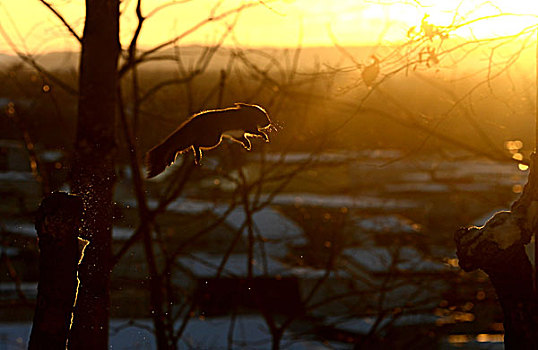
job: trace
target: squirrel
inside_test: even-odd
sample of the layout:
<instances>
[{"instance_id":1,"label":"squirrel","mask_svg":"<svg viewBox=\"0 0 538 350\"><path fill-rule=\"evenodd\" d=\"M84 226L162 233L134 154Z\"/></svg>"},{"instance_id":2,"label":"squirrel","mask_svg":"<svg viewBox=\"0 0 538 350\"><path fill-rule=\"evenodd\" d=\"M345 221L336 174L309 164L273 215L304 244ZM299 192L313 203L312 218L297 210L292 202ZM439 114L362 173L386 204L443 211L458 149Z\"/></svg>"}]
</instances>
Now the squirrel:
<instances>
[{"instance_id":1,"label":"squirrel","mask_svg":"<svg viewBox=\"0 0 538 350\"><path fill-rule=\"evenodd\" d=\"M183 123L161 143L149 150L146 156L147 178L151 178L159 174L175 161L176 155L192 148L194 152L194 163L199 166L202 156L202 149L207 150L215 148L219 145L224 137L228 138L243 145L244 149L251 150L251 143L247 136L259 137L269 142L268 135L263 131L271 127L271 121L267 113L261 106L243 103L234 103L234 107L202 111L192 116Z\"/></svg>"}]
</instances>

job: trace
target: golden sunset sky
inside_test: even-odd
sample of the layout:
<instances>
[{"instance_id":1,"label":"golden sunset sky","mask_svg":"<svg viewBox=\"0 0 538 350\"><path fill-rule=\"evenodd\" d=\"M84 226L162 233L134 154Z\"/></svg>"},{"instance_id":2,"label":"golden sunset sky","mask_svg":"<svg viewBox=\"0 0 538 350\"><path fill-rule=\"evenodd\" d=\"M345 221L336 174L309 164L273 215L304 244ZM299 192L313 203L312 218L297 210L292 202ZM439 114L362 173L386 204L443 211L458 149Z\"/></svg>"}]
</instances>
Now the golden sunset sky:
<instances>
[{"instance_id":1,"label":"golden sunset sky","mask_svg":"<svg viewBox=\"0 0 538 350\"><path fill-rule=\"evenodd\" d=\"M517 33L526 27L538 23L538 1L510 0L485 1L481 0L403 0L399 1L357 0L266 0L241 12L232 35L227 38L225 44L255 47L269 46L282 47L296 47L300 40L303 46L333 46L330 31L341 45L386 45L405 41L407 32L411 26L419 26L425 14L431 15L427 20L436 25L449 25L455 19L458 23L486 16L505 14L497 19L481 20L452 34L467 39L474 37L482 38ZM51 51L78 50L78 45L61 24L39 0L0 0L0 26L4 35L0 36L0 52L13 52L6 41L5 35L22 51L37 54ZM248 1L225 0L215 9L216 0L176 0L177 4L166 7L146 21L139 42L141 47L146 48L154 46L183 32L211 15L217 16ZM217 42L221 33L236 19L233 14L224 19L207 25L182 39L179 44L211 44ZM68 21L78 33L82 32L84 17L84 0L48 0ZM128 42L136 21L134 14L135 0L124 0L122 4L121 39L124 45ZM142 10L145 15L171 0L143 0Z\"/></svg>"}]
</instances>

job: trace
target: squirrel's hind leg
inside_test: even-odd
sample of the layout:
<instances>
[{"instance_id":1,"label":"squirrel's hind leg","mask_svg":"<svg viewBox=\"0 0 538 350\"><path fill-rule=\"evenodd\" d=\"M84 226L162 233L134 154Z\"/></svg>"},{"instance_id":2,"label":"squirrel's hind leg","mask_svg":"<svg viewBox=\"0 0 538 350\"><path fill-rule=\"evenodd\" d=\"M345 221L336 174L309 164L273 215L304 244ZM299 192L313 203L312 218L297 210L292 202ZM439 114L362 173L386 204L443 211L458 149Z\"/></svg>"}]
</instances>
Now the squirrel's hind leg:
<instances>
[{"instance_id":1,"label":"squirrel's hind leg","mask_svg":"<svg viewBox=\"0 0 538 350\"><path fill-rule=\"evenodd\" d=\"M192 145L194 146L192 146L194 153L194 161L195 165L200 165L202 156L202 152L200 148L200 147Z\"/></svg>"}]
</instances>

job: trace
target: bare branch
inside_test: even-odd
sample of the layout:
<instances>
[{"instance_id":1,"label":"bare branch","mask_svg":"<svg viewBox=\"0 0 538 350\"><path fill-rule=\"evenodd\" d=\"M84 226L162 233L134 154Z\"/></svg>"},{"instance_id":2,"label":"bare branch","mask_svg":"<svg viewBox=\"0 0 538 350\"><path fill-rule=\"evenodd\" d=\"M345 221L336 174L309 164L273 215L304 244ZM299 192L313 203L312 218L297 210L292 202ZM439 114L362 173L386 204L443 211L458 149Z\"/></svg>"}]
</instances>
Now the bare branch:
<instances>
[{"instance_id":1,"label":"bare branch","mask_svg":"<svg viewBox=\"0 0 538 350\"><path fill-rule=\"evenodd\" d=\"M31 55L20 52L7 33L2 25L0 23L0 34L8 44L10 47L22 61L28 64L34 68L38 72L62 88L69 93L73 95L78 95L78 90L70 86L54 75L47 71L44 67L37 63L35 59Z\"/></svg>"},{"instance_id":2,"label":"bare branch","mask_svg":"<svg viewBox=\"0 0 538 350\"><path fill-rule=\"evenodd\" d=\"M49 9L63 24L65 27L79 43L83 43L81 38L72 27L65 19L62 14L61 14L50 4L47 1L43 0L38 0Z\"/></svg>"},{"instance_id":3,"label":"bare branch","mask_svg":"<svg viewBox=\"0 0 538 350\"><path fill-rule=\"evenodd\" d=\"M169 2L158 6L149 12L145 17L145 18L149 18L153 16L164 9L174 5L183 4L191 1L193 0L178 0L174 1L171 1Z\"/></svg>"},{"instance_id":4,"label":"bare branch","mask_svg":"<svg viewBox=\"0 0 538 350\"><path fill-rule=\"evenodd\" d=\"M216 22L225 18L229 16L240 12L246 9L260 5L256 1L255 3L251 2L252 3L247 3L240 6L224 12L216 16L212 16L205 19L199 22L181 34L144 52L136 59L131 62L127 62L122 65L119 70L119 77L123 76L133 66L145 60L149 56L163 49L176 43L199 29L204 26L210 23Z\"/></svg>"}]
</instances>

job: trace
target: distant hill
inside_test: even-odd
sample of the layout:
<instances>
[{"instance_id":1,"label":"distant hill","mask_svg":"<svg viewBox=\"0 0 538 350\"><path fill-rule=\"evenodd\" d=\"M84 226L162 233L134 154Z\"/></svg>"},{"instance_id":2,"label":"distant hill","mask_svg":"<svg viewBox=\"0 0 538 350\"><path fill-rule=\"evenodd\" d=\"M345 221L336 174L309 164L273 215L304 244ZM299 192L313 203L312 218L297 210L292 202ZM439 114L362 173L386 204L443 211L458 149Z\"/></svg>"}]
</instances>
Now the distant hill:
<instances>
[{"instance_id":1,"label":"distant hill","mask_svg":"<svg viewBox=\"0 0 538 350\"><path fill-rule=\"evenodd\" d=\"M18 60L18 58L14 56L9 55L0 53L0 69L4 68L17 62Z\"/></svg>"},{"instance_id":2,"label":"distant hill","mask_svg":"<svg viewBox=\"0 0 538 350\"><path fill-rule=\"evenodd\" d=\"M332 66L347 65L352 63L349 58L344 57L338 49L333 47L306 47L299 50L299 66L305 69L313 68L318 65L328 65ZM244 49L243 51L249 60L257 64L265 64L269 62L269 57L273 57L284 69L292 67L296 49L290 48L267 48ZM65 70L78 69L80 53L71 51L45 53L35 57L36 61L48 70ZM144 69L155 69L159 70L174 69L178 66L172 59L175 54L172 49L162 51L150 57L157 58L167 57L171 59L167 60L161 59L150 61L140 66ZM192 67L207 48L201 46L188 46L180 48L181 59L187 67ZM371 55L387 48L371 47L350 47L345 49L359 62L369 63ZM223 47L217 52L211 61L210 68L216 70L224 69L228 63L231 54L234 49ZM0 54L0 69L19 62L18 57L14 55Z\"/></svg>"},{"instance_id":3,"label":"distant hill","mask_svg":"<svg viewBox=\"0 0 538 350\"><path fill-rule=\"evenodd\" d=\"M56 71L59 70L69 70L78 67L79 57L79 53L75 52L65 51L67 52L53 52L34 56L34 59L41 65L47 69ZM2 54L0 52L0 69L8 67L11 65L16 64L21 62L20 58L16 55Z\"/></svg>"},{"instance_id":4,"label":"distant hill","mask_svg":"<svg viewBox=\"0 0 538 350\"><path fill-rule=\"evenodd\" d=\"M334 47L305 47L299 49L299 58L297 67L299 71L311 71L316 68L325 69L354 66L358 64L371 64L373 55L382 59L390 56L390 62L383 62L382 66L394 68L394 63L400 58L403 65L405 60L403 56L405 52L396 53L397 47L387 46L354 46L345 48L345 54L341 49ZM282 70L292 69L297 48L282 48L266 47L264 48L243 48L241 53L261 69L267 69L270 64L277 64ZM439 66L431 66L431 71L437 70L450 71L453 77L464 72L476 72L477 63L485 67L483 51L477 50L461 56L466 59L458 62L456 57L446 57ZM78 69L80 53L72 51L52 52L34 57L42 66L49 70L74 70ZM176 53L173 49L166 49L150 56L150 60L140 65L140 69L147 70L177 70ZM194 69L198 61L209 48L202 46L192 45L178 48L182 62L187 69ZM222 47L216 52L207 69L216 71L227 68L232 52L240 52L230 47ZM15 55L0 54L0 70L20 61ZM525 70L525 74L530 73L529 64L525 65L525 59L513 66L518 66L517 70ZM414 59L418 58L418 53L412 53ZM237 62L241 59L236 57ZM422 68L427 67L424 63Z\"/></svg>"}]
</instances>

